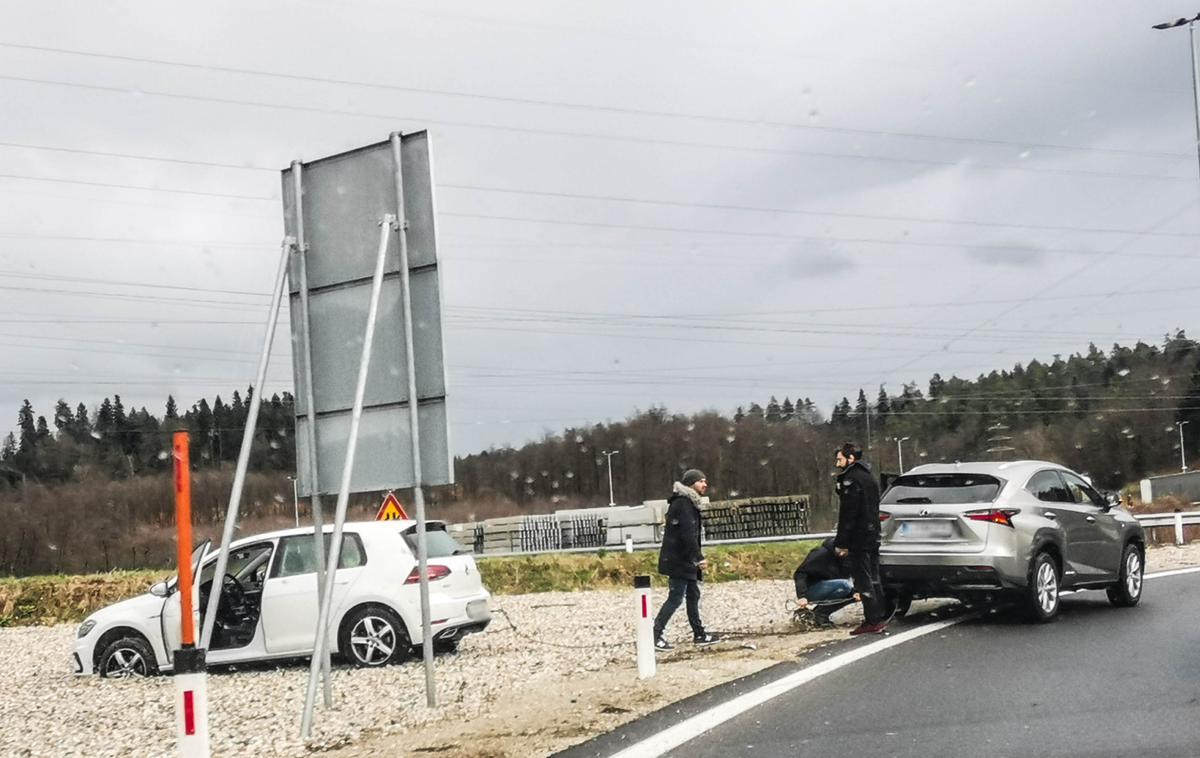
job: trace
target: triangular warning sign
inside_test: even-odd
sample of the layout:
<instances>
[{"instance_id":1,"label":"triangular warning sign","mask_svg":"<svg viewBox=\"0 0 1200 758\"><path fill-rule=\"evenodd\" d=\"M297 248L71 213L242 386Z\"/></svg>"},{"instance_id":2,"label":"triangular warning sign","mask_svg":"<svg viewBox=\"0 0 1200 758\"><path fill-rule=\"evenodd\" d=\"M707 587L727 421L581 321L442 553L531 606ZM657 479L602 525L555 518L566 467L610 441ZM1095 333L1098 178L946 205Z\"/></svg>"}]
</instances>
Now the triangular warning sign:
<instances>
[{"instance_id":1,"label":"triangular warning sign","mask_svg":"<svg viewBox=\"0 0 1200 758\"><path fill-rule=\"evenodd\" d=\"M376 515L375 520L406 520L409 518L402 505L393 493L389 492L384 499Z\"/></svg>"}]
</instances>

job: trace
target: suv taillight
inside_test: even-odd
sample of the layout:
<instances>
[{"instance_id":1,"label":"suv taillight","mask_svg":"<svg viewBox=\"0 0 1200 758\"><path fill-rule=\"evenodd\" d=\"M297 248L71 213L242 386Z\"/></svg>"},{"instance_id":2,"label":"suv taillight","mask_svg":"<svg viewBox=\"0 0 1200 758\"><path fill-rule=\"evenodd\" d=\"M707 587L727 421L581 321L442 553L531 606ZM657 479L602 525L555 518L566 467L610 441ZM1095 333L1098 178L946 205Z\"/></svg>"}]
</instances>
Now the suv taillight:
<instances>
[{"instance_id":1,"label":"suv taillight","mask_svg":"<svg viewBox=\"0 0 1200 758\"><path fill-rule=\"evenodd\" d=\"M428 577L430 582L437 581L445 578L451 574L451 569L443 565L429 564L427 566ZM414 567L404 582L406 585L419 583L419 575L418 568Z\"/></svg>"},{"instance_id":2,"label":"suv taillight","mask_svg":"<svg viewBox=\"0 0 1200 758\"><path fill-rule=\"evenodd\" d=\"M996 524L1013 528L1011 517L1019 513L1020 509L982 509L984 510L969 511L962 514L967 518L971 520Z\"/></svg>"},{"instance_id":3,"label":"suv taillight","mask_svg":"<svg viewBox=\"0 0 1200 758\"><path fill-rule=\"evenodd\" d=\"M881 511L879 513L879 521L882 522L886 521L891 518L891 514L889 512Z\"/></svg>"}]
</instances>

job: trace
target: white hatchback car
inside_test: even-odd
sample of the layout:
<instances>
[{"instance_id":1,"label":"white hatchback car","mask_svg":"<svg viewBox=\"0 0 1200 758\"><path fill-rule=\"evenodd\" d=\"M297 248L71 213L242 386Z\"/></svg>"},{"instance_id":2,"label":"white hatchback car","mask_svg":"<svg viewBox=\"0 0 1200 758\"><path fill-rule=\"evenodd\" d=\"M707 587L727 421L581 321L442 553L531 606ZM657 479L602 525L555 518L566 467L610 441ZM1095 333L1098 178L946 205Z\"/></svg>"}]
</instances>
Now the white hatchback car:
<instances>
[{"instance_id":1,"label":"white hatchback car","mask_svg":"<svg viewBox=\"0 0 1200 758\"><path fill-rule=\"evenodd\" d=\"M315 545L311 528L276 531L240 539L232 543L207 663L219 664L312 656L318 615ZM422 640L416 553L416 524L412 520L346 522L331 614L331 649L356 666L374 667L405 659ZM72 658L75 673L111 677L144 676L173 670L172 652L180 647L180 601L174 577L151 587L148 593L111 605L90 615L79 628ZM489 597L471 554L448 535L442 522L427 522L432 628L436 647L452 648L463 635L484 630L490 621ZM217 553L207 541L192 552L197 637L215 571ZM332 525L325 529L326 555L331 543Z\"/></svg>"}]
</instances>

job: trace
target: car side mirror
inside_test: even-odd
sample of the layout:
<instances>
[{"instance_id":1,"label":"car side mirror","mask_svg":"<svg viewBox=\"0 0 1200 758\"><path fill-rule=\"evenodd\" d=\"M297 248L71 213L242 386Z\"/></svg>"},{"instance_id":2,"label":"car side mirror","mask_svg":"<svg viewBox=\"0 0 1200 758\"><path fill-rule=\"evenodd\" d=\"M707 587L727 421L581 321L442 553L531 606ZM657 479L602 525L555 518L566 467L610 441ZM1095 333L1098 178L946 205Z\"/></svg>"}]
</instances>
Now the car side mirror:
<instances>
[{"instance_id":1,"label":"car side mirror","mask_svg":"<svg viewBox=\"0 0 1200 758\"><path fill-rule=\"evenodd\" d=\"M149 591L151 595L162 598L168 597L170 593L167 582L165 581L161 581L151 586Z\"/></svg>"},{"instance_id":2,"label":"car side mirror","mask_svg":"<svg viewBox=\"0 0 1200 758\"><path fill-rule=\"evenodd\" d=\"M1121 499L1119 493L1110 492L1105 494L1106 507L1105 505L1105 510L1109 510L1121 506Z\"/></svg>"}]
</instances>

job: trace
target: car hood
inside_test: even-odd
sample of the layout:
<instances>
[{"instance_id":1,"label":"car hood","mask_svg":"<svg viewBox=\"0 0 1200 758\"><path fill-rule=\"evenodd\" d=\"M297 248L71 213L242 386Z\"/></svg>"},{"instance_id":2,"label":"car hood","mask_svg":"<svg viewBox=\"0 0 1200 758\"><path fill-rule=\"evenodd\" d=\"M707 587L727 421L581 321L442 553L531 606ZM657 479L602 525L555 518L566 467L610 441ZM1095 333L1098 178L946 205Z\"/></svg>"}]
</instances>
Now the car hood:
<instances>
[{"instance_id":1,"label":"car hood","mask_svg":"<svg viewBox=\"0 0 1200 758\"><path fill-rule=\"evenodd\" d=\"M101 609L90 615L88 619L93 620L100 624L119 619L151 619L161 616L165 598L157 597L148 592L143 594L121 601Z\"/></svg>"}]
</instances>

